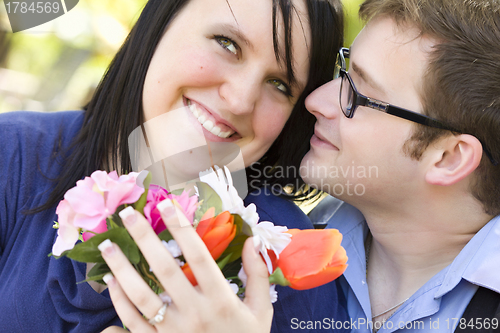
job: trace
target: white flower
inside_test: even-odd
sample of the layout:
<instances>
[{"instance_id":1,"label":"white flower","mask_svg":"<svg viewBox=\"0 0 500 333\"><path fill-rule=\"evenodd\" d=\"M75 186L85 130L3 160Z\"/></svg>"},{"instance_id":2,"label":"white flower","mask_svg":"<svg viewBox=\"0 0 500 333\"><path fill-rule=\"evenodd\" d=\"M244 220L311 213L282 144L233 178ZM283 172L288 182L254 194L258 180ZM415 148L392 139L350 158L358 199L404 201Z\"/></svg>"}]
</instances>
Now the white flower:
<instances>
[{"instance_id":1,"label":"white flower","mask_svg":"<svg viewBox=\"0 0 500 333\"><path fill-rule=\"evenodd\" d=\"M276 290L275 289L276 285L272 284L269 289L270 295L271 303L275 303L276 302L278 298L278 294ZM246 287L247 281L248 278L246 273L243 268L242 266L238 274L238 278L239 278L243 285L243 287Z\"/></svg>"},{"instance_id":2,"label":"white flower","mask_svg":"<svg viewBox=\"0 0 500 333\"><path fill-rule=\"evenodd\" d=\"M275 303L278 299L278 294L276 290L275 289L276 285L272 284L269 289L270 295L271 303Z\"/></svg>"},{"instance_id":3,"label":"white flower","mask_svg":"<svg viewBox=\"0 0 500 333\"><path fill-rule=\"evenodd\" d=\"M181 267L185 265L185 262L184 262L179 259L175 258L175 260L179 267Z\"/></svg>"},{"instance_id":4,"label":"white flower","mask_svg":"<svg viewBox=\"0 0 500 333\"><path fill-rule=\"evenodd\" d=\"M238 274L238 278L239 278L243 285L243 287L246 287L248 277L247 276L246 272L245 272L243 267L242 266Z\"/></svg>"},{"instance_id":5,"label":"white flower","mask_svg":"<svg viewBox=\"0 0 500 333\"><path fill-rule=\"evenodd\" d=\"M246 207L240 208L238 213L235 214L237 214L252 228L257 225L259 220L259 216L257 212L256 213L256 208L255 204L251 203Z\"/></svg>"},{"instance_id":6,"label":"white flower","mask_svg":"<svg viewBox=\"0 0 500 333\"><path fill-rule=\"evenodd\" d=\"M231 283L231 280L227 280L226 278L226 280L228 283L230 287L234 293L235 294L237 294L239 290L239 288L237 284L233 283Z\"/></svg>"},{"instance_id":7,"label":"white flower","mask_svg":"<svg viewBox=\"0 0 500 333\"><path fill-rule=\"evenodd\" d=\"M217 193L220 198L222 202L222 207L223 211L228 211L232 214L233 207L239 206L241 199L233 185L229 170L224 166L224 171L217 166L214 166L215 170L211 168L199 174L200 181L207 184ZM227 178L225 172L227 172Z\"/></svg>"},{"instance_id":8,"label":"white flower","mask_svg":"<svg viewBox=\"0 0 500 333\"><path fill-rule=\"evenodd\" d=\"M222 202L222 211L228 211L232 214L238 214L248 225L252 227L256 225L259 219L259 217L254 204L251 204L247 207L245 207L243 200L240 198L236 189L233 185L233 181L229 169L224 166L224 171L217 166L214 166L215 170L211 168L199 174L200 181L209 185L219 196Z\"/></svg>"},{"instance_id":9,"label":"white flower","mask_svg":"<svg viewBox=\"0 0 500 333\"><path fill-rule=\"evenodd\" d=\"M271 250L275 253L277 258L279 258L279 255L283 250L291 241L291 235L285 232L288 230L287 227L281 226L276 226L271 222L264 221L259 223L252 228L254 247L259 249L265 260L269 273L271 274L273 273L271 260L266 250Z\"/></svg>"},{"instance_id":10,"label":"white flower","mask_svg":"<svg viewBox=\"0 0 500 333\"><path fill-rule=\"evenodd\" d=\"M163 240L162 241L162 242L165 247L170 253L174 258L176 258L182 255L182 252L180 248L175 240L171 240L167 242Z\"/></svg>"}]
</instances>

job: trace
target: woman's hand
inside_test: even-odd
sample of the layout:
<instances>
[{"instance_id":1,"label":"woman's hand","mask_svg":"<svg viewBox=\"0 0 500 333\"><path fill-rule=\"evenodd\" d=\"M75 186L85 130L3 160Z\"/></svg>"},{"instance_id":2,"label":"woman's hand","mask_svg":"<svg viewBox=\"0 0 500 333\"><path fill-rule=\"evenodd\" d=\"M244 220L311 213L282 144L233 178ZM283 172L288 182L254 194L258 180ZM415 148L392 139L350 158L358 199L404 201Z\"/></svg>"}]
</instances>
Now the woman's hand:
<instances>
[{"instance_id":1,"label":"woman's hand","mask_svg":"<svg viewBox=\"0 0 500 333\"><path fill-rule=\"evenodd\" d=\"M150 288L135 270L116 244L100 245L103 257L115 277L106 277L111 298L116 310L124 325L132 332L217 332L270 332L273 310L270 301L268 275L266 266L254 248L250 238L245 244L243 251L244 268L248 276L245 299L243 303L233 292L201 239L180 210L176 206L159 204L163 208L162 217L170 232L177 242L191 268L198 283L196 288L191 285L175 260L161 242L145 218L132 208L128 208L120 213L126 227L140 249L171 301L165 310L164 319L153 326L142 314L149 318L154 318L165 303Z\"/></svg>"}]
</instances>

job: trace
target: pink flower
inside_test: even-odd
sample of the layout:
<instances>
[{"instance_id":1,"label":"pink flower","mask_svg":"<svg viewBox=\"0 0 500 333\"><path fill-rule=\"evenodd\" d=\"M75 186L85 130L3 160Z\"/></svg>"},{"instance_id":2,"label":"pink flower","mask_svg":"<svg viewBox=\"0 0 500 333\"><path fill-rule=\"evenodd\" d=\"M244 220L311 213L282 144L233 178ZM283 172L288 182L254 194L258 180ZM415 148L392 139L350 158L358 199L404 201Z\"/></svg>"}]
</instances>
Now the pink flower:
<instances>
[{"instance_id":1,"label":"pink flower","mask_svg":"<svg viewBox=\"0 0 500 333\"><path fill-rule=\"evenodd\" d=\"M194 216L196 210L198 206L198 199L197 195L189 196L189 191L183 191L181 195L177 195L171 194L171 195L170 199L176 200L179 204L188 220L193 224Z\"/></svg>"},{"instance_id":2,"label":"pink flower","mask_svg":"<svg viewBox=\"0 0 500 333\"><path fill-rule=\"evenodd\" d=\"M169 199L176 200L182 208L185 215L190 222L193 224L194 214L198 206L198 199L196 195L189 197L189 191L183 191L181 195L169 194L167 190L157 185L150 185L147 197L147 202L144 208L144 215L151 225L157 234L161 233L166 228L161 217L160 213L156 207L158 203L168 198Z\"/></svg>"},{"instance_id":3,"label":"pink flower","mask_svg":"<svg viewBox=\"0 0 500 333\"><path fill-rule=\"evenodd\" d=\"M75 215L75 213L72 209L67 200L62 200L58 205L56 209L56 213L58 216L59 228L57 232L58 236L53 246L52 251L53 255L59 256L65 251L73 248L78 239L79 235L79 229L75 227L73 223Z\"/></svg>"},{"instance_id":4,"label":"pink flower","mask_svg":"<svg viewBox=\"0 0 500 333\"><path fill-rule=\"evenodd\" d=\"M91 176L77 182L76 186L67 191L64 196L64 200L59 203L56 212L59 217L60 230L58 232L58 238L55 243L53 249L53 253L57 255L73 247L78 237L78 232L80 228L86 231L91 231L95 233L101 233L107 230L106 222L106 218L114 213L119 206L125 204L130 204L136 202L144 192L144 188L136 184L136 180L138 173L133 172L127 175L123 175L119 177L115 171L108 174L104 171L95 171ZM94 233L84 233L83 239L86 240L92 237Z\"/></svg>"}]
</instances>

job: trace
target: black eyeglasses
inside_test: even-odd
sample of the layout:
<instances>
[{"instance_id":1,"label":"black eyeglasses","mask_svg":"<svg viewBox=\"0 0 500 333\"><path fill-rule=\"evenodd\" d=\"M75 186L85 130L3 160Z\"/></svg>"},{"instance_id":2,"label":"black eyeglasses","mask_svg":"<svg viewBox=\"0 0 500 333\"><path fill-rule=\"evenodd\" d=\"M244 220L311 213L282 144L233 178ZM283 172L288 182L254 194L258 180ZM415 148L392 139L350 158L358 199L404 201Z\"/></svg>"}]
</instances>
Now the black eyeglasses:
<instances>
[{"instance_id":1,"label":"black eyeglasses","mask_svg":"<svg viewBox=\"0 0 500 333\"><path fill-rule=\"evenodd\" d=\"M363 95L358 92L349 74L346 69L346 63L345 59L348 59L350 50L347 48L340 48L334 78L342 77L341 86L339 98L342 111L347 118L353 118L355 111L358 106L365 106L380 111L417 123L434 128L451 131L457 133L464 134L468 134L436 119L423 115L419 113L389 104ZM499 164L493 157L482 141L478 138L482 145L485 153L488 158L495 166Z\"/></svg>"}]
</instances>

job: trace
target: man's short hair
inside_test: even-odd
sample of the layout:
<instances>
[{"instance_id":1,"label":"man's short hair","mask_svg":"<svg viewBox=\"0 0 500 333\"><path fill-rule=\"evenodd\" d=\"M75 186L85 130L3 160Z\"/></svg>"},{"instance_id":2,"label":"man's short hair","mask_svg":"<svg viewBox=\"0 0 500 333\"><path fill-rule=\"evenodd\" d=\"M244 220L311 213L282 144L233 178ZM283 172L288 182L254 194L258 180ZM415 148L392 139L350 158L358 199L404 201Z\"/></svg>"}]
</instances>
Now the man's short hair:
<instances>
[{"instance_id":1,"label":"man's short hair","mask_svg":"<svg viewBox=\"0 0 500 333\"><path fill-rule=\"evenodd\" d=\"M428 36L438 41L430 53L428 70L423 77L423 82L420 93L423 106L423 113L448 123L464 133L469 133L480 139L489 150L496 161L500 161L500 0L366 0L360 8L360 17L367 21L375 17L384 16L394 19L399 27L417 27L423 35ZM484 153L471 186L471 193L483 204L485 212L491 215L500 215L500 166L494 166ZM424 151L432 142L445 135L453 135L449 132L415 124L413 134L403 147L404 151L414 159L420 159Z\"/></svg>"}]
</instances>

